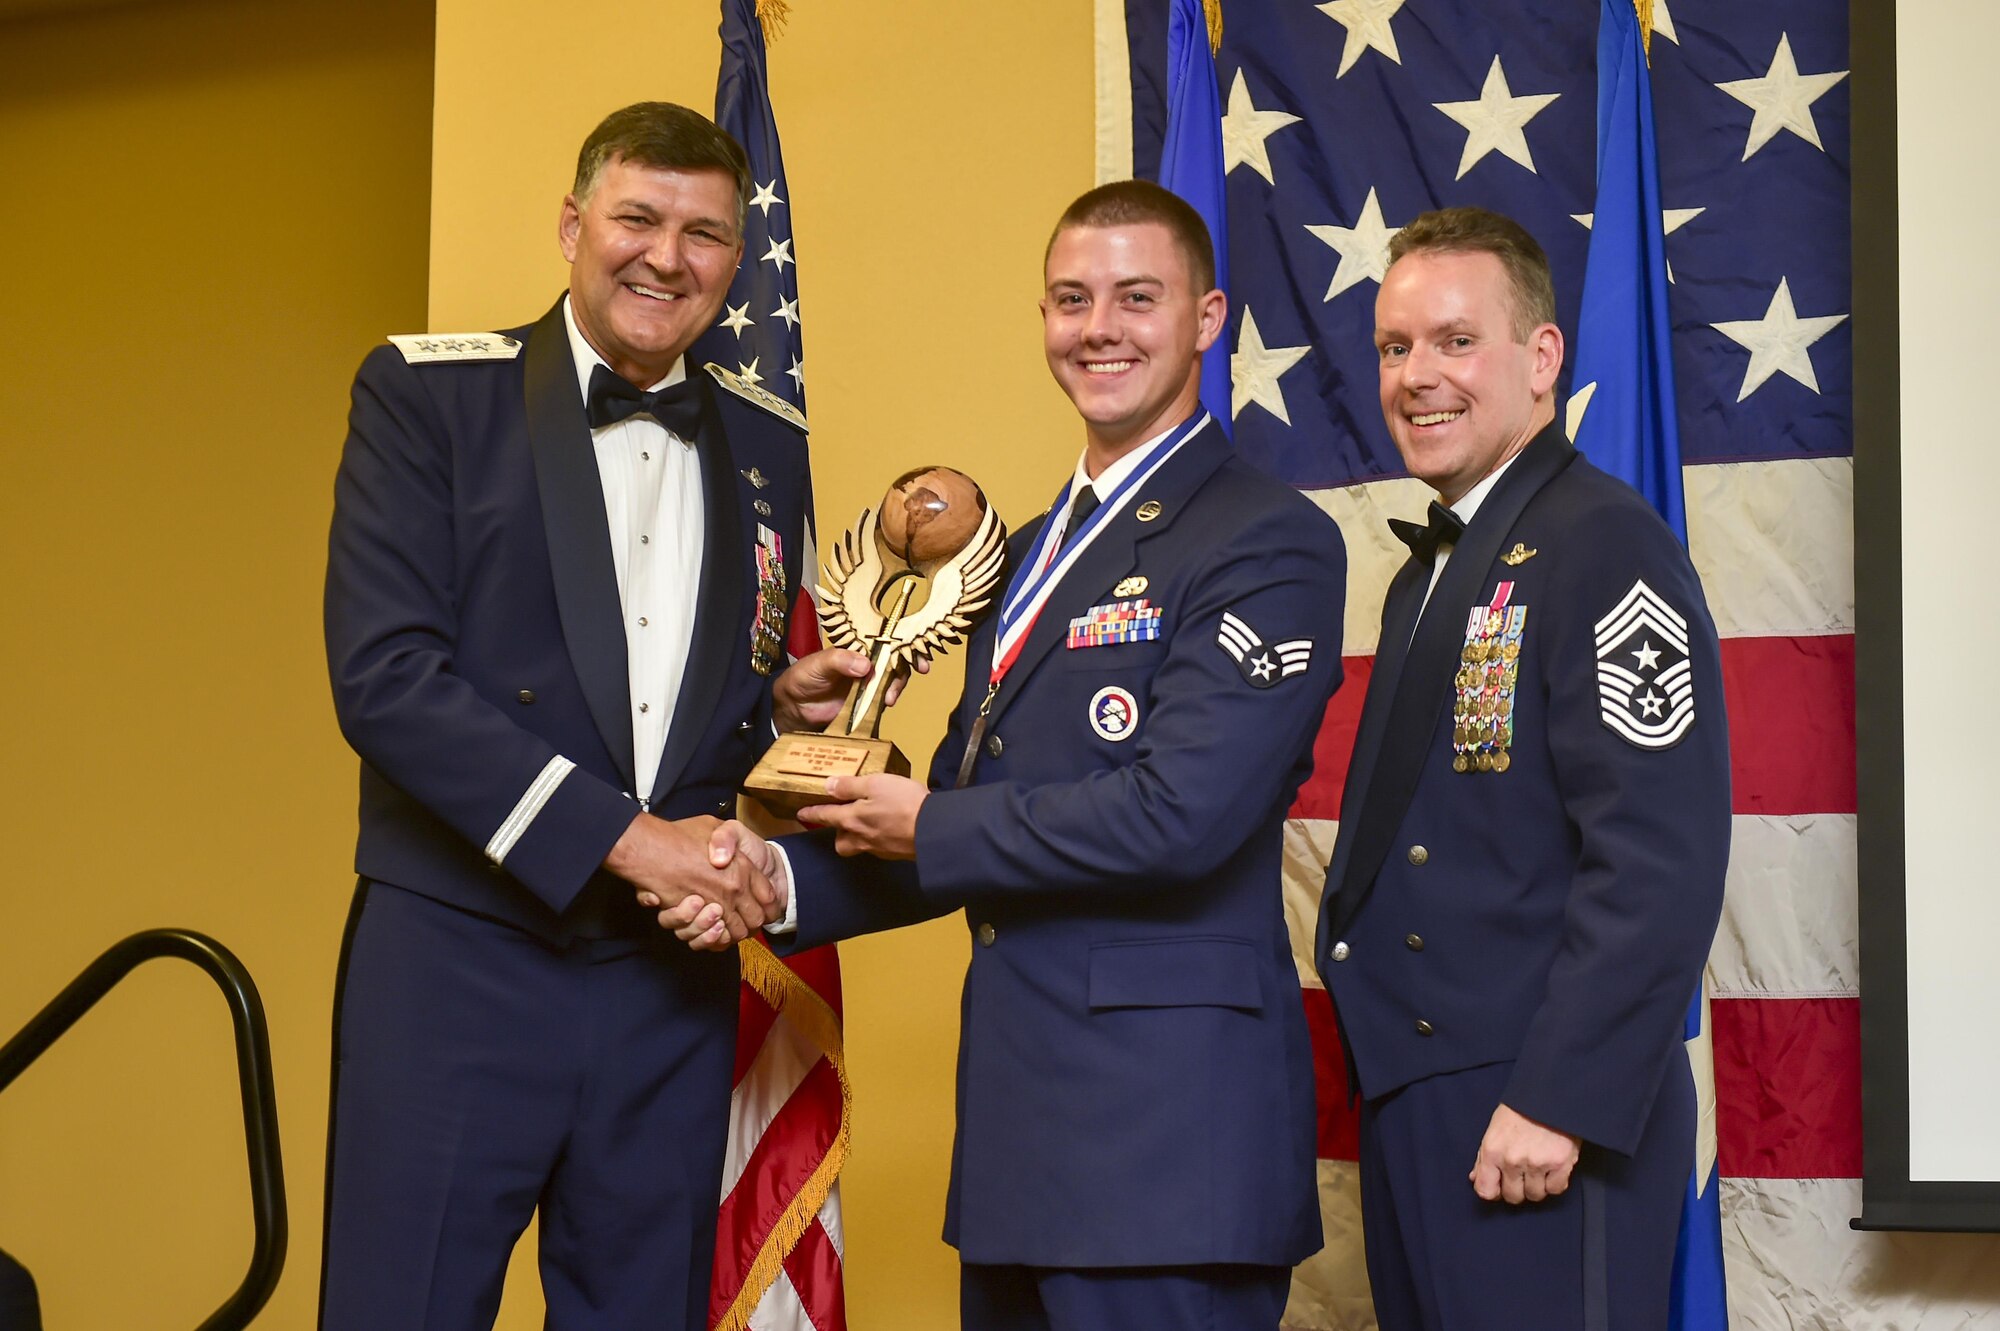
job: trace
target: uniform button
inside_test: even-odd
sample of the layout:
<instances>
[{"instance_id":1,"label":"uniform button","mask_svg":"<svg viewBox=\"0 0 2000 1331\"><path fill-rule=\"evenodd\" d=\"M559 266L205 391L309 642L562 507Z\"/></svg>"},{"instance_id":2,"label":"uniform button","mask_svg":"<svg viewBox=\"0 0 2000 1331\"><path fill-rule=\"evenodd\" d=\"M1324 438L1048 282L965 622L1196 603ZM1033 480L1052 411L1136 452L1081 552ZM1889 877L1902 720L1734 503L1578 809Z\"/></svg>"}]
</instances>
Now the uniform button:
<instances>
[{"instance_id":1,"label":"uniform button","mask_svg":"<svg viewBox=\"0 0 2000 1331\"><path fill-rule=\"evenodd\" d=\"M643 627L648 625L649 621L647 617L643 616L640 616L637 621L639 625Z\"/></svg>"},{"instance_id":2,"label":"uniform button","mask_svg":"<svg viewBox=\"0 0 2000 1331\"><path fill-rule=\"evenodd\" d=\"M1415 1028L1418 1035L1426 1037L1433 1035L1434 1029L1432 1025L1426 1020L1419 1019L1416 1023Z\"/></svg>"},{"instance_id":3,"label":"uniform button","mask_svg":"<svg viewBox=\"0 0 2000 1331\"><path fill-rule=\"evenodd\" d=\"M642 451L640 457L641 455L642 460L650 460L650 451Z\"/></svg>"},{"instance_id":4,"label":"uniform button","mask_svg":"<svg viewBox=\"0 0 2000 1331\"><path fill-rule=\"evenodd\" d=\"M638 709L642 714L650 712L650 704L645 702L641 702Z\"/></svg>"},{"instance_id":5,"label":"uniform button","mask_svg":"<svg viewBox=\"0 0 2000 1331\"><path fill-rule=\"evenodd\" d=\"M716 809L717 814L725 816L730 812L732 803L730 800L725 799L717 802Z\"/></svg>"},{"instance_id":6,"label":"uniform button","mask_svg":"<svg viewBox=\"0 0 2000 1331\"><path fill-rule=\"evenodd\" d=\"M977 927L976 935L981 946L990 946L994 943L996 936L996 931L990 923L982 923Z\"/></svg>"},{"instance_id":7,"label":"uniform button","mask_svg":"<svg viewBox=\"0 0 2000 1331\"><path fill-rule=\"evenodd\" d=\"M1429 856L1428 849L1421 845L1412 845L1407 852L1408 862L1414 866L1421 866L1427 863Z\"/></svg>"},{"instance_id":8,"label":"uniform button","mask_svg":"<svg viewBox=\"0 0 2000 1331\"><path fill-rule=\"evenodd\" d=\"M736 730L740 733L749 733L753 728L752 722L745 720L738 723Z\"/></svg>"},{"instance_id":9,"label":"uniform button","mask_svg":"<svg viewBox=\"0 0 2000 1331\"><path fill-rule=\"evenodd\" d=\"M988 735L985 745L988 755L994 758L999 758L1004 750L1004 744L998 733Z\"/></svg>"},{"instance_id":10,"label":"uniform button","mask_svg":"<svg viewBox=\"0 0 2000 1331\"><path fill-rule=\"evenodd\" d=\"M1424 939L1416 933L1409 933L1404 940L1407 948L1414 952L1421 952L1424 947Z\"/></svg>"},{"instance_id":11,"label":"uniform button","mask_svg":"<svg viewBox=\"0 0 2000 1331\"><path fill-rule=\"evenodd\" d=\"M1349 945L1343 941L1338 941L1331 950L1331 957L1334 962L1344 962L1350 955Z\"/></svg>"},{"instance_id":12,"label":"uniform button","mask_svg":"<svg viewBox=\"0 0 2000 1331\"><path fill-rule=\"evenodd\" d=\"M536 695L532 690L526 689L522 689L517 694L517 701L521 704L525 705L532 704L536 701Z\"/></svg>"},{"instance_id":13,"label":"uniform button","mask_svg":"<svg viewBox=\"0 0 2000 1331\"><path fill-rule=\"evenodd\" d=\"M642 534L640 538L642 545L650 544L650 536L646 534Z\"/></svg>"}]
</instances>

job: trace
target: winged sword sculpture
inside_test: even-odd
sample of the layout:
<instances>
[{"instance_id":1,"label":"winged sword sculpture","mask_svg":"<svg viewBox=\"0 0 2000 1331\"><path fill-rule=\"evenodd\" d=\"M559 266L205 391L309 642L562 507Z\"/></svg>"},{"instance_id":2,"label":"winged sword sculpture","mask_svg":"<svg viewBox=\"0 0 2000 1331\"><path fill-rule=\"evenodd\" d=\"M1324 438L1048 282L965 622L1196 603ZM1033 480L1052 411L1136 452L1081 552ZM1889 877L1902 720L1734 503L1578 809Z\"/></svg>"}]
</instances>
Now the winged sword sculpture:
<instances>
[{"instance_id":1,"label":"winged sword sculpture","mask_svg":"<svg viewBox=\"0 0 2000 1331\"><path fill-rule=\"evenodd\" d=\"M963 641L989 609L1000 589L1006 561L1006 528L975 482L951 468L925 466L898 477L879 506L869 510L831 547L816 594L822 629L829 645L868 654L874 669L851 688L841 711L822 734L782 734L753 771L744 789L775 812L790 815L808 803L826 802L826 776L886 771L907 776L910 763L891 742L877 737L889 683L898 673Z\"/></svg>"}]
</instances>

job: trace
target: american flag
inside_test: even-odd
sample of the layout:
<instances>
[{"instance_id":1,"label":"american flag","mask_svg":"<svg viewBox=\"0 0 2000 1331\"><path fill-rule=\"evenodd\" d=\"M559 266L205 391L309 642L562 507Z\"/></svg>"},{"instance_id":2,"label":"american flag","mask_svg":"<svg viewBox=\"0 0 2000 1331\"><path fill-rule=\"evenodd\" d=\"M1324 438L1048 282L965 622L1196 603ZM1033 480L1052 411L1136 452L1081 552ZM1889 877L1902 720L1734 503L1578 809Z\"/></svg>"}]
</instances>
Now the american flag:
<instances>
[{"instance_id":1,"label":"american flag","mask_svg":"<svg viewBox=\"0 0 2000 1331\"><path fill-rule=\"evenodd\" d=\"M1727 900L1709 969L1720 1204L1732 1327L1761 1330L1963 1327L1981 1316L1947 1292L1971 1287L1972 1250L1931 1251L1918 1236L1855 1233L1861 1159L1855 841L1847 10L1846 0L1766 0L1758 5L1641 0L1652 21L1650 57L1688 537L1723 641L1736 810ZM1295 1273L1288 1328L1372 1327L1362 1260L1353 1123L1331 1013L1311 962L1314 917L1387 582L1406 554L1382 519L1420 515L1430 491L1405 475L1379 415L1372 337L1373 303L1393 231L1430 207L1477 203L1519 218L1544 244L1554 265L1560 319L1573 351L1596 193L1599 0L1222 0L1223 36L1217 56L1231 253L1232 416L1243 455L1302 489L1340 522L1350 557L1345 686L1333 702L1287 832L1285 900L1320 1079L1320 1175L1328 1247ZM1157 177L1166 122L1169 0L1098 0L1099 178Z\"/></svg>"},{"instance_id":2,"label":"american flag","mask_svg":"<svg viewBox=\"0 0 2000 1331\"><path fill-rule=\"evenodd\" d=\"M838 1179L848 1147L848 1093L843 1046L839 963L832 946L781 961L755 939L739 948L742 973L738 1046L708 1322L720 1331L846 1331ZM723 0L715 117L746 149L754 183L746 220L743 258L718 325L691 352L695 363L714 361L805 410L803 355L790 196L769 97L760 7L753 0ZM808 591L817 570L809 500L788 652L795 658L819 648L817 617Z\"/></svg>"}]
</instances>

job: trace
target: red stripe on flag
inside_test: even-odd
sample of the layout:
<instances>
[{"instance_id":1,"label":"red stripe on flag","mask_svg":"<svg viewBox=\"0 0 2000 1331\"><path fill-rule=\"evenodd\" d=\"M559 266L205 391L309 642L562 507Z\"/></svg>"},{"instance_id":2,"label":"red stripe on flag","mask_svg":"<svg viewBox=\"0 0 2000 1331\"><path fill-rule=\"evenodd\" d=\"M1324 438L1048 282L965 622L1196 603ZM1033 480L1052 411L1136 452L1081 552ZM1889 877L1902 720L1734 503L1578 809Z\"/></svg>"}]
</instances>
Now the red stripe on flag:
<instances>
[{"instance_id":1,"label":"red stripe on flag","mask_svg":"<svg viewBox=\"0 0 2000 1331\"><path fill-rule=\"evenodd\" d=\"M1731 998L1711 1001L1720 1173L1723 1177L1797 1179L1861 1177L1862 1162L1859 1015L1858 998Z\"/></svg>"},{"instance_id":2,"label":"red stripe on flag","mask_svg":"<svg viewBox=\"0 0 2000 1331\"><path fill-rule=\"evenodd\" d=\"M797 1294L814 1331L846 1331L843 1282L840 1256L819 1220L815 1218L784 1263L784 1268Z\"/></svg>"},{"instance_id":3,"label":"red stripe on flag","mask_svg":"<svg viewBox=\"0 0 2000 1331\"><path fill-rule=\"evenodd\" d=\"M829 1150L838 1132L842 1103L837 1075L829 1062L822 1057L812 1067L761 1136L742 1175L719 1209L716 1249L716 1292L738 1290L775 1224Z\"/></svg>"},{"instance_id":4,"label":"red stripe on flag","mask_svg":"<svg viewBox=\"0 0 2000 1331\"><path fill-rule=\"evenodd\" d=\"M1857 807L1856 788L1854 650L1852 634L1835 636L1732 638L1722 642L1722 663L1731 734L1733 807L1740 814L1853 813Z\"/></svg>"},{"instance_id":5,"label":"red stripe on flag","mask_svg":"<svg viewBox=\"0 0 2000 1331\"><path fill-rule=\"evenodd\" d=\"M1356 735L1360 713L1374 662L1373 656L1349 656L1343 658L1344 680L1328 705L1314 745L1314 771L1301 788L1289 813L1292 818L1338 820L1340 800Z\"/></svg>"},{"instance_id":6,"label":"red stripe on flag","mask_svg":"<svg viewBox=\"0 0 2000 1331\"><path fill-rule=\"evenodd\" d=\"M1733 810L1741 814L1851 813L1856 810L1853 636L1833 636L1733 638L1721 642L1724 687L1731 734ZM1374 658L1344 657L1345 681L1329 704L1314 746L1314 770L1289 811L1291 818L1335 820L1340 816L1340 799Z\"/></svg>"},{"instance_id":7,"label":"red stripe on flag","mask_svg":"<svg viewBox=\"0 0 2000 1331\"><path fill-rule=\"evenodd\" d=\"M739 1020L732 1086L739 1086L754 1064L778 1016L777 1012L751 984L744 982L739 985Z\"/></svg>"},{"instance_id":8,"label":"red stripe on flag","mask_svg":"<svg viewBox=\"0 0 2000 1331\"><path fill-rule=\"evenodd\" d=\"M1302 987L1304 1010L1312 1041L1317 1109L1317 1156L1321 1159L1353 1161L1358 1159L1358 1106L1350 1106L1344 1054L1331 1001L1325 990Z\"/></svg>"}]
</instances>

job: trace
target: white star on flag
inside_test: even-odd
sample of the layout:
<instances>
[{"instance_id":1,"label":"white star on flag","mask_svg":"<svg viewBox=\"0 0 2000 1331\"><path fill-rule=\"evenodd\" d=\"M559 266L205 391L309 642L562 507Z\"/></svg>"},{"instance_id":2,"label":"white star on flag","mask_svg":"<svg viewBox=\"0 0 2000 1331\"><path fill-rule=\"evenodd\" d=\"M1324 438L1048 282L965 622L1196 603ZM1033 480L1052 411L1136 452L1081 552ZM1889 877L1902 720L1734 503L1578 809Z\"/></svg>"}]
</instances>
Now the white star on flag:
<instances>
[{"instance_id":1,"label":"white star on flag","mask_svg":"<svg viewBox=\"0 0 2000 1331\"><path fill-rule=\"evenodd\" d=\"M1755 111L1742 159L1746 161L1781 132L1787 129L1824 152L1811 109L1812 103L1848 76L1848 70L1802 75L1797 68L1787 34L1782 34L1767 73L1761 77L1717 83L1716 87Z\"/></svg>"},{"instance_id":2,"label":"white star on flag","mask_svg":"<svg viewBox=\"0 0 2000 1331\"><path fill-rule=\"evenodd\" d=\"M748 206L758 207L767 220L770 208L774 204L784 204L784 200L775 194L775 186L777 182L774 178L769 184L759 185L749 202Z\"/></svg>"},{"instance_id":3,"label":"white star on flag","mask_svg":"<svg viewBox=\"0 0 2000 1331\"><path fill-rule=\"evenodd\" d=\"M1265 140L1274 132L1299 121L1300 117L1280 111L1258 109L1253 105L1242 71L1239 67L1229 95L1228 108L1221 120L1225 175L1239 165L1249 165L1271 184L1276 184Z\"/></svg>"},{"instance_id":4,"label":"white star on flag","mask_svg":"<svg viewBox=\"0 0 2000 1331\"><path fill-rule=\"evenodd\" d=\"M1330 301L1342 292L1364 281L1382 282L1388 264L1388 244L1400 228L1386 226L1375 188L1371 187L1355 226L1308 225L1305 229L1332 248L1342 257L1323 301Z\"/></svg>"},{"instance_id":5,"label":"white star on flag","mask_svg":"<svg viewBox=\"0 0 2000 1331\"><path fill-rule=\"evenodd\" d=\"M1378 50L1399 66L1401 59L1391 21L1407 0L1330 0L1316 8L1346 28L1346 39L1336 77L1344 76L1369 49Z\"/></svg>"},{"instance_id":6,"label":"white star on flag","mask_svg":"<svg viewBox=\"0 0 2000 1331\"><path fill-rule=\"evenodd\" d=\"M1668 6L1668 0L1653 0L1652 28L1654 33L1678 45L1679 41Z\"/></svg>"},{"instance_id":7,"label":"white star on flag","mask_svg":"<svg viewBox=\"0 0 2000 1331\"><path fill-rule=\"evenodd\" d=\"M755 322L747 316L749 301L737 306L727 306L727 317L721 321L721 326L726 327L735 332L740 340L744 328L752 326Z\"/></svg>"},{"instance_id":8,"label":"white star on flag","mask_svg":"<svg viewBox=\"0 0 2000 1331\"><path fill-rule=\"evenodd\" d=\"M796 327L799 321L798 302L796 298L786 299L781 296L779 307L772 312L772 317L776 317L785 321L789 327Z\"/></svg>"},{"instance_id":9,"label":"white star on flag","mask_svg":"<svg viewBox=\"0 0 2000 1331\"><path fill-rule=\"evenodd\" d=\"M760 261L768 260L774 262L782 273L786 264L797 262L790 253L792 241L788 239L780 241L773 237L770 243L770 247L766 254L760 256Z\"/></svg>"},{"instance_id":10,"label":"white star on flag","mask_svg":"<svg viewBox=\"0 0 2000 1331\"><path fill-rule=\"evenodd\" d=\"M1745 400L1776 373L1781 372L1818 394L1820 390L1808 352L1810 346L1849 317L1845 314L1805 318L1798 317L1787 279L1783 277L1762 319L1719 322L1710 325L1751 352L1737 402Z\"/></svg>"},{"instance_id":11,"label":"white star on flag","mask_svg":"<svg viewBox=\"0 0 2000 1331\"><path fill-rule=\"evenodd\" d=\"M1311 350L1311 346L1268 348L1264 343L1250 307L1246 304L1239 331L1237 347L1230 359L1232 386L1231 418L1236 419L1247 404L1254 403L1263 407L1288 426L1291 422L1279 379Z\"/></svg>"},{"instance_id":12,"label":"white star on flag","mask_svg":"<svg viewBox=\"0 0 2000 1331\"><path fill-rule=\"evenodd\" d=\"M754 358L746 365L739 365L739 377L747 384L753 386L763 382L763 377L758 373L757 369L760 358Z\"/></svg>"},{"instance_id":13,"label":"white star on flag","mask_svg":"<svg viewBox=\"0 0 2000 1331\"><path fill-rule=\"evenodd\" d=\"M1477 100L1434 103L1435 108L1461 124L1469 133L1455 178L1462 179L1484 156L1496 151L1537 174L1523 130L1527 123L1561 95L1557 94L1512 95L1499 56L1495 56Z\"/></svg>"},{"instance_id":14,"label":"white star on flag","mask_svg":"<svg viewBox=\"0 0 2000 1331\"><path fill-rule=\"evenodd\" d=\"M1663 235L1670 236L1707 210L1703 207L1688 209L1662 209ZM1594 213L1571 214L1573 219L1589 230L1593 227ZM1667 279L1670 283L1676 281L1670 260L1667 265Z\"/></svg>"},{"instance_id":15,"label":"white star on flag","mask_svg":"<svg viewBox=\"0 0 2000 1331\"><path fill-rule=\"evenodd\" d=\"M799 390L803 391L803 373L801 360L794 358L792 366L785 373L793 378Z\"/></svg>"}]
</instances>

